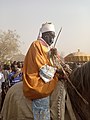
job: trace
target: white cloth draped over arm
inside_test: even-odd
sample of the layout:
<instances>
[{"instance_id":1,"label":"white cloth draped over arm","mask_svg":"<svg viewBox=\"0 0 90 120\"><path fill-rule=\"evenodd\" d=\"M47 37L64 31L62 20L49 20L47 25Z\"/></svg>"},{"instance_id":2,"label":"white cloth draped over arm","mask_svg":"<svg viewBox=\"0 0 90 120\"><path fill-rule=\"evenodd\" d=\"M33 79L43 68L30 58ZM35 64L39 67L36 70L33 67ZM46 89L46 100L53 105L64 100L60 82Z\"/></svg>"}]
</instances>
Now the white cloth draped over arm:
<instances>
[{"instance_id":1,"label":"white cloth draped over arm","mask_svg":"<svg viewBox=\"0 0 90 120\"><path fill-rule=\"evenodd\" d=\"M43 81L46 83L52 80L56 71L56 68L48 65L47 64L43 66L40 68L40 70L39 74Z\"/></svg>"}]
</instances>

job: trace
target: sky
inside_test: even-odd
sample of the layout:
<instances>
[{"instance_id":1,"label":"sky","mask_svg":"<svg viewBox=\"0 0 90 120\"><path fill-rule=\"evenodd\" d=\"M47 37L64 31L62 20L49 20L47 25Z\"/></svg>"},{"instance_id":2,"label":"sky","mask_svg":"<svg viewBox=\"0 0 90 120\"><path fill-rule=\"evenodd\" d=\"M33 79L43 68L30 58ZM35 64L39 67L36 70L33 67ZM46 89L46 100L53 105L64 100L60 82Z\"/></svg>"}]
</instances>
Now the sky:
<instances>
[{"instance_id":1,"label":"sky","mask_svg":"<svg viewBox=\"0 0 90 120\"><path fill-rule=\"evenodd\" d=\"M61 27L62 27L62 31L61 31L60 35L56 44L56 47L60 53L64 56L68 55L69 53L76 52L77 52L79 48L81 52L84 52L90 54L90 0L0 0L0 30L7 31L8 29L11 30L16 30L17 34L20 36L21 45L20 43L20 49L23 54L26 54L27 51L33 41L36 40L39 32L39 30L42 24L46 22L51 22L55 25L56 35L56 37L58 33Z\"/></svg>"}]
</instances>

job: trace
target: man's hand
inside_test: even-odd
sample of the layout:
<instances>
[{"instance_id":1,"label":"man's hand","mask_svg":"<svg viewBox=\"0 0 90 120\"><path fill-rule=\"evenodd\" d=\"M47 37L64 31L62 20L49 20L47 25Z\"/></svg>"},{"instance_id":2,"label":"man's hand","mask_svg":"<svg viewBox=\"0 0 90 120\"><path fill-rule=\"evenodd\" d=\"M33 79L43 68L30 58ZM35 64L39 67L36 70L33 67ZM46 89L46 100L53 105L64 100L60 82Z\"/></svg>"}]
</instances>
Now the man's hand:
<instances>
[{"instance_id":1,"label":"man's hand","mask_svg":"<svg viewBox=\"0 0 90 120\"><path fill-rule=\"evenodd\" d=\"M67 80L67 77L69 77L69 73L66 71L65 70L65 75L62 69L57 69L56 72L58 75L58 79L61 80Z\"/></svg>"},{"instance_id":2,"label":"man's hand","mask_svg":"<svg viewBox=\"0 0 90 120\"><path fill-rule=\"evenodd\" d=\"M51 53L51 55L57 55L57 49L53 47L53 48L50 49Z\"/></svg>"}]
</instances>

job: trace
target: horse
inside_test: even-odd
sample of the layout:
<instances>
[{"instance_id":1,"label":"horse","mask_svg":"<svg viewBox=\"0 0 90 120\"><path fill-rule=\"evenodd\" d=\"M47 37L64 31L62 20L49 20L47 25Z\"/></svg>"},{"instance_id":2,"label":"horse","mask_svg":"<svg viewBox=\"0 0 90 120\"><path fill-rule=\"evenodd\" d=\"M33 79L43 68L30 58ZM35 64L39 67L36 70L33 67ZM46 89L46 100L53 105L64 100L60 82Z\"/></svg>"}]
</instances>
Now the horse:
<instances>
[{"instance_id":1,"label":"horse","mask_svg":"<svg viewBox=\"0 0 90 120\"><path fill-rule=\"evenodd\" d=\"M69 77L71 82L73 85L73 87L67 79L66 83L64 80L59 80L57 85L55 89L50 96L50 106L51 120L89 120L90 118L90 88L89 90L90 84L90 73L89 75L90 69L90 62L88 62L86 63L80 67L78 67L72 71L72 72ZM1 113L1 120L33 120L33 116L31 104L32 104L32 101L25 97L23 93L23 82L19 82L12 86L8 91L5 98ZM78 92L75 91L77 90ZM78 93L80 94L77 94Z\"/></svg>"},{"instance_id":2,"label":"horse","mask_svg":"<svg viewBox=\"0 0 90 120\"><path fill-rule=\"evenodd\" d=\"M74 89L69 83L67 86L67 91L69 95L73 109L74 112L77 119L78 120L90 120L90 61L85 63L82 65L82 66L75 69L70 76L70 79L73 85L74 85L75 89ZM78 91L78 94L75 90L76 89Z\"/></svg>"}]
</instances>

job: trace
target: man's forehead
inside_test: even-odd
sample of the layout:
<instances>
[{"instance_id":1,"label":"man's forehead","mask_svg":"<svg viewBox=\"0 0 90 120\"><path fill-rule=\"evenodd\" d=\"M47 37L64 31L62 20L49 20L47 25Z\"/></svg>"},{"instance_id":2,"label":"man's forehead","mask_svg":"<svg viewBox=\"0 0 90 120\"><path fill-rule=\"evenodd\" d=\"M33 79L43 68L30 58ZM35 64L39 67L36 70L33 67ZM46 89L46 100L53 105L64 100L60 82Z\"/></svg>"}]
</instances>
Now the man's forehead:
<instances>
[{"instance_id":1,"label":"man's forehead","mask_svg":"<svg viewBox=\"0 0 90 120\"><path fill-rule=\"evenodd\" d=\"M55 37L55 32L51 31L46 32L44 33Z\"/></svg>"}]
</instances>

